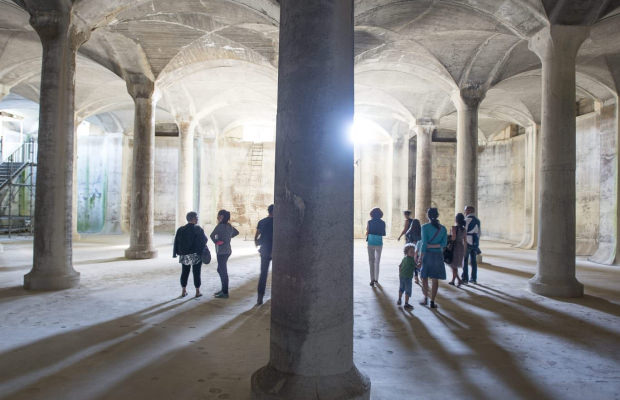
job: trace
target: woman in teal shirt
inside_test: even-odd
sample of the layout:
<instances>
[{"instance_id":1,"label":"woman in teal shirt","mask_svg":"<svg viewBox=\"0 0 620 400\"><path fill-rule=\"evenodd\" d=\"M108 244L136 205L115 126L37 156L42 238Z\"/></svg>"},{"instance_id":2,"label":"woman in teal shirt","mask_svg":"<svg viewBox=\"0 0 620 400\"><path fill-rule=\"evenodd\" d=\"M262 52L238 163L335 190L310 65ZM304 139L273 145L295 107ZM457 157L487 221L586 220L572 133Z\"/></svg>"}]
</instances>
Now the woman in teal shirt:
<instances>
[{"instance_id":1,"label":"woman in teal shirt","mask_svg":"<svg viewBox=\"0 0 620 400\"><path fill-rule=\"evenodd\" d=\"M438 308L434 301L438 290L438 279L446 280L446 273L443 258L443 250L447 244L447 231L445 227L439 223L438 219L439 215L437 208L429 208L427 212L427 216L430 222L422 226L421 233L421 238L418 249L419 255L418 263L422 265L420 275L423 283L422 287L424 298L420 303L422 305L428 305L428 297L431 298L430 305L431 308ZM429 277L432 281L432 286L430 296L429 296L428 283Z\"/></svg>"}]
</instances>

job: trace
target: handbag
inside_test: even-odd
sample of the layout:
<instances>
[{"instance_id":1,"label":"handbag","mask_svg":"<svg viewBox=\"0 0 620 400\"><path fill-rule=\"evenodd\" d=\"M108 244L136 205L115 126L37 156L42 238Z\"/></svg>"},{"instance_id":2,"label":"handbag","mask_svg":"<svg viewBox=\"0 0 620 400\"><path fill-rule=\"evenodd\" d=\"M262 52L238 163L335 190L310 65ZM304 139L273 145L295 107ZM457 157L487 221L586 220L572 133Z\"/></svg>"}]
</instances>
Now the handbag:
<instances>
[{"instance_id":1,"label":"handbag","mask_svg":"<svg viewBox=\"0 0 620 400\"><path fill-rule=\"evenodd\" d=\"M211 254L209 249L206 243L201 253L201 259L203 264L209 264L211 261Z\"/></svg>"},{"instance_id":2,"label":"handbag","mask_svg":"<svg viewBox=\"0 0 620 400\"><path fill-rule=\"evenodd\" d=\"M454 241L450 241L444 249L443 253L443 257L444 263L449 264L451 264L453 260L453 249Z\"/></svg>"}]
</instances>

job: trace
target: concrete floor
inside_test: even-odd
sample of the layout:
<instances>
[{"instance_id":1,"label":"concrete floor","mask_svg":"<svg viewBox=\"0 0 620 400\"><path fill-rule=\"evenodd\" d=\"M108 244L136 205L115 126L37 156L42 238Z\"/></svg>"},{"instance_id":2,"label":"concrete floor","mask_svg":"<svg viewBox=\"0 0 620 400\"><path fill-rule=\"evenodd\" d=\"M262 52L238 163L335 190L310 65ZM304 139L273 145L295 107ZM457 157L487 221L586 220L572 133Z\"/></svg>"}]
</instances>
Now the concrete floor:
<instances>
[{"instance_id":1,"label":"concrete floor","mask_svg":"<svg viewBox=\"0 0 620 400\"><path fill-rule=\"evenodd\" d=\"M31 242L24 240L4 240L0 259L0 399L249 399L249 375L268 361L269 304L254 308L259 262L250 242L235 241L230 262L231 296L229 300L177 298L179 266L171 257L171 236L156 236L160 257L154 260L132 261L121 258L128 239L123 236L87 236L75 244L75 268L82 273L78 288L58 292L40 293L23 291L20 284L31 263ZM381 288L370 289L363 241L355 246L355 363L372 379L372 399L422 398L427 399L620 399L620 267L606 267L578 260L578 279L586 285L586 297L573 300L548 299L525 291L527 279L534 274L536 252L513 249L504 244L487 242L482 245L486 262L479 271L479 285L459 289L441 284L436 312L417 305L411 313L395 306L398 287L397 266L401 256L400 243L388 242L383 250ZM207 295L220 288L214 263L203 269L203 290ZM420 296L418 288L414 287L416 301Z\"/></svg>"}]
</instances>

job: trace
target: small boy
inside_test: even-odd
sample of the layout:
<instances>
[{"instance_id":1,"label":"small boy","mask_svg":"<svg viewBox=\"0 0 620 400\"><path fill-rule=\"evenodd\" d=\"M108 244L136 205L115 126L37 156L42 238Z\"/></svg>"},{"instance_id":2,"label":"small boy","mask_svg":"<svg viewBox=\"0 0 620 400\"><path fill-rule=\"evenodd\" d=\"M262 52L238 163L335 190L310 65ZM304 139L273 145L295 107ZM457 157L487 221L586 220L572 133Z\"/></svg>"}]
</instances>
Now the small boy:
<instances>
[{"instance_id":1,"label":"small boy","mask_svg":"<svg viewBox=\"0 0 620 400\"><path fill-rule=\"evenodd\" d=\"M404 308L411 311L414 307L408 303L412 292L412 281L416 265L414 255L415 257L415 244L409 243L404 246L404 252L405 256L401 262L399 269L400 286L399 291L399 297L396 305L402 305L402 294L405 293L405 303Z\"/></svg>"}]
</instances>

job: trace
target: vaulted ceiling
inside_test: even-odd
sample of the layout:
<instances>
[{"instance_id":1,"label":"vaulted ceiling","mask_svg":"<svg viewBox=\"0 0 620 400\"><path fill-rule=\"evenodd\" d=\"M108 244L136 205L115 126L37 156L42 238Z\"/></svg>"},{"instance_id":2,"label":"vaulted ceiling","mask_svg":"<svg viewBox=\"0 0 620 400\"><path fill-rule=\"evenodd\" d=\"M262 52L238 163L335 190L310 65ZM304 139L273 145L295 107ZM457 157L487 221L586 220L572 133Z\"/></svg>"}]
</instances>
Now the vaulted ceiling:
<instances>
[{"instance_id":1,"label":"vaulted ceiling","mask_svg":"<svg viewBox=\"0 0 620 400\"><path fill-rule=\"evenodd\" d=\"M91 29L90 39L81 47L78 58L76 85L76 110L79 119L109 113L116 115L126 130L130 130L133 103L127 92L123 77L128 73L143 73L156 82L164 95L158 105L157 120L164 122L190 118L198 128L222 132L235 125L247 123L274 124L276 113L279 5L275 0L60 0L44 1L0 0L0 87L33 101L38 101L41 55L40 40L29 24L28 9L48 4L61 4L72 9L73 16ZM578 56L577 97L603 101L615 99L620 82L620 40L609 40L620 36L619 0L417 0L355 0L355 56L356 112L386 127L397 122L413 125L418 118L431 118L447 129L455 129L455 109L451 98L458 89L474 85L488 92L480 108L482 132L489 134L509 123L527 125L540 122L540 61L528 48L528 38L551 22L566 24L587 24L592 26L590 38L582 45Z\"/></svg>"}]
</instances>

